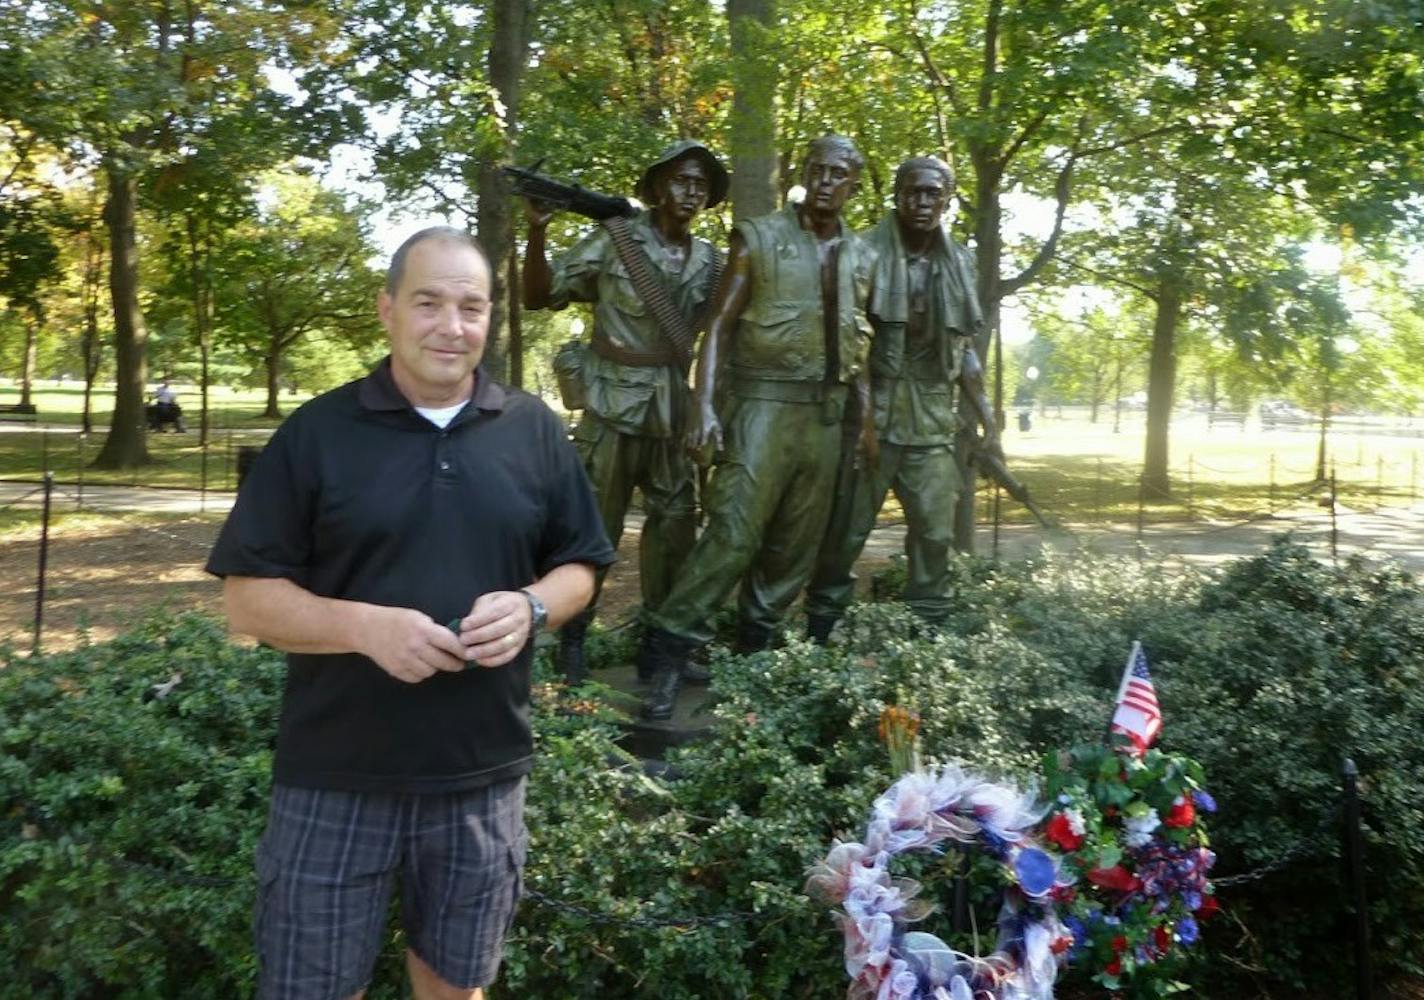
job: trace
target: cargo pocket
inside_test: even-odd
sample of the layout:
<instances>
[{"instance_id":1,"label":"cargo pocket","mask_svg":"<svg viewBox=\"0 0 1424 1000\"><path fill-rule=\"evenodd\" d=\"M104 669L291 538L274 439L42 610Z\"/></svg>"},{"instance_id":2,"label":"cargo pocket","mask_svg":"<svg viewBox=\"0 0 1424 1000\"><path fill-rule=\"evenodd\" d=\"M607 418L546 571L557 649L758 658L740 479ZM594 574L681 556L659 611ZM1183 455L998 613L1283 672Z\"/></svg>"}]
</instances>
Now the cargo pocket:
<instances>
[{"instance_id":1,"label":"cargo pocket","mask_svg":"<svg viewBox=\"0 0 1424 1000\"><path fill-rule=\"evenodd\" d=\"M519 903L524 894L524 870L527 859L529 835L525 827L508 847L508 860L510 868L511 902L505 928L506 936L512 927Z\"/></svg>"},{"instance_id":2,"label":"cargo pocket","mask_svg":"<svg viewBox=\"0 0 1424 1000\"><path fill-rule=\"evenodd\" d=\"M264 834L257 846L254 856L254 866L257 882L253 913L253 919L260 941L265 922L264 918L270 913L272 896L281 873L281 861L268 847L268 837Z\"/></svg>"},{"instance_id":3,"label":"cargo pocket","mask_svg":"<svg viewBox=\"0 0 1424 1000\"><path fill-rule=\"evenodd\" d=\"M588 382L588 408L623 433L638 433L643 427L647 411L657 386L649 381L634 382L628 379L616 378L594 378Z\"/></svg>"}]
</instances>

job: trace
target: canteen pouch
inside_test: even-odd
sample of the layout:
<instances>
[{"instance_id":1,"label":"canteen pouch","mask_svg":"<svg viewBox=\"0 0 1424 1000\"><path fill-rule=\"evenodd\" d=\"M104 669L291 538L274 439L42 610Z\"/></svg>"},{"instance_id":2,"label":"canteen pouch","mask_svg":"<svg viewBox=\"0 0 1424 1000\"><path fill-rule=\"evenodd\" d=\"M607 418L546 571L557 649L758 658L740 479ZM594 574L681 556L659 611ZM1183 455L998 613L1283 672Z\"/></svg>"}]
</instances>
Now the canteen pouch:
<instances>
[{"instance_id":1,"label":"canteen pouch","mask_svg":"<svg viewBox=\"0 0 1424 1000\"><path fill-rule=\"evenodd\" d=\"M561 345L554 356L553 368L562 403L565 409L570 411L585 409L587 401L585 374L589 347L584 341L572 340Z\"/></svg>"}]
</instances>

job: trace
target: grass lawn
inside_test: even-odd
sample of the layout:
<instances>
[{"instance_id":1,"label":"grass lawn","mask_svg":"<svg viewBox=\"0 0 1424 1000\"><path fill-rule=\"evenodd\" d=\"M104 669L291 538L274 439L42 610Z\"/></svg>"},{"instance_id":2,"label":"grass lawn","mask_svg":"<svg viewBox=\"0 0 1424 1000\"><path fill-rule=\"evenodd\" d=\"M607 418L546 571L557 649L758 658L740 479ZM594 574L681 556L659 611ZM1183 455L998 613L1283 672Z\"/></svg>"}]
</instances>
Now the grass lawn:
<instances>
[{"instance_id":1,"label":"grass lawn","mask_svg":"<svg viewBox=\"0 0 1424 1000\"><path fill-rule=\"evenodd\" d=\"M155 463L141 470L103 471L89 467L103 442L112 416L112 388L95 389L93 418L94 434L80 435L83 399L82 386L38 387L32 397L39 414L34 422L0 420L0 479L38 479L47 468L58 482L105 484L200 488L204 478L204 457L198 434L200 399L195 388L175 385L188 433L149 433L148 446ZM261 445L279 422L262 416L266 394L260 390L233 390L227 387L213 387L210 391L210 440L206 458L206 478L210 489L235 489L237 448L244 445ZM19 388L12 385L0 385L0 405L19 402ZM283 395L280 404L288 413L308 397Z\"/></svg>"},{"instance_id":2,"label":"grass lawn","mask_svg":"<svg viewBox=\"0 0 1424 1000\"><path fill-rule=\"evenodd\" d=\"M1170 448L1173 493L1167 498L1144 498L1143 517L1150 521L1201 519L1236 520L1316 502L1328 490L1314 482L1319 429L1312 427L1262 429L1253 417L1243 424L1208 425L1203 414L1179 413L1173 419ZM1138 480L1145 442L1142 412L1125 413L1119 434L1113 432L1110 413L1091 423L1085 410L1050 410L1033 416L1031 430L1021 432L1013 421L1004 436L1010 466L1049 517L1063 521L1135 521L1139 507ZM198 488L203 480L203 456L196 431L197 393L190 387L178 387L190 433L149 434L148 442L155 464L137 471L103 472L86 467L100 447L110 416L108 409L95 411L96 433L83 440L77 432L83 392L77 387L41 388L34 394L40 417L35 424L0 422L0 478L37 480L48 467L59 481L91 484L131 484ZM1328 438L1329 454L1336 471L1339 503L1357 509L1415 502L1424 488L1424 426L1401 421L1341 419ZM212 392L213 432L206 458L209 489L231 489L235 487L237 451L242 446L261 445L277 422L260 416L265 400L263 392L215 387ZM1005 495L1001 515L1008 522L1030 520L1029 513ZM980 483L980 518L991 519L992 490ZM0 384L0 404L18 401L18 389ZM892 495L882 516L889 521L902 516ZM283 397L282 406L288 413L306 397ZM110 393L96 393L98 404L110 405Z\"/></svg>"},{"instance_id":3,"label":"grass lawn","mask_svg":"<svg viewBox=\"0 0 1424 1000\"><path fill-rule=\"evenodd\" d=\"M1144 499L1144 519L1151 521L1198 519L1236 520L1317 502L1329 489L1315 483L1318 427L1262 429L1254 419L1240 425L1207 425L1204 415L1181 413L1174 416L1169 443L1173 496ZM1138 479L1144 452L1144 423L1140 412L1125 417L1119 433L1113 433L1110 413L1094 425L1084 413L1065 409L1061 417L1051 408L1046 415L1035 414L1028 432L1009 426L1004 443L1009 466L1049 517L1064 521L1133 521L1139 509ZM1359 510L1418 501L1424 486L1424 427L1400 422L1342 420L1327 438L1328 454L1335 467L1339 504ZM1005 495L1001 513L1005 521L1028 521L1032 515ZM980 518L986 518L992 489L980 486ZM899 516L887 504L886 517Z\"/></svg>"}]
</instances>

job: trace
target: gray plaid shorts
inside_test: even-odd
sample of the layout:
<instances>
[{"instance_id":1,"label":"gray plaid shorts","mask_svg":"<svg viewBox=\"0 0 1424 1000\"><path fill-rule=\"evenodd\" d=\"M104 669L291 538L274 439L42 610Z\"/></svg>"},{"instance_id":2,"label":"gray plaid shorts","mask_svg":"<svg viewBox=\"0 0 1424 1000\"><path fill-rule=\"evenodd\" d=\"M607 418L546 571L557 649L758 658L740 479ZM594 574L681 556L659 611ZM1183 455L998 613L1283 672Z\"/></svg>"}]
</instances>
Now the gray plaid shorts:
<instances>
[{"instance_id":1,"label":"gray plaid shorts","mask_svg":"<svg viewBox=\"0 0 1424 1000\"><path fill-rule=\"evenodd\" d=\"M525 778L454 794L404 794L362 793L274 786L267 827L255 853L259 887L255 916L260 998L267 1000L343 1000L366 987L383 944L390 898L399 873L402 921L408 946L446 982L465 989L489 985L495 978L521 889L527 839L523 821Z\"/></svg>"}]
</instances>

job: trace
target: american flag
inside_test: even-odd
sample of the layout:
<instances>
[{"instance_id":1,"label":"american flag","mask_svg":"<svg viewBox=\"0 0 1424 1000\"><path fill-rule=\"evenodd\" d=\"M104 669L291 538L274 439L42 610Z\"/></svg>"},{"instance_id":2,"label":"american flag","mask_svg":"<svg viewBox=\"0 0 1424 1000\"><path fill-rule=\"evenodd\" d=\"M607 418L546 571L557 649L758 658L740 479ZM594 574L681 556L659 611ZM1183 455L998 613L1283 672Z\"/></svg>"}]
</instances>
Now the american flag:
<instances>
[{"instance_id":1,"label":"american flag","mask_svg":"<svg viewBox=\"0 0 1424 1000\"><path fill-rule=\"evenodd\" d=\"M1140 756L1156 741L1161 728L1162 720L1154 687L1140 642L1135 641L1128 659L1116 700L1110 731L1127 735Z\"/></svg>"}]
</instances>

